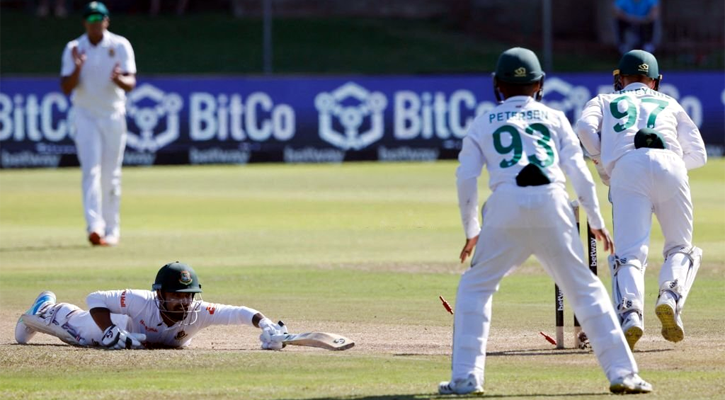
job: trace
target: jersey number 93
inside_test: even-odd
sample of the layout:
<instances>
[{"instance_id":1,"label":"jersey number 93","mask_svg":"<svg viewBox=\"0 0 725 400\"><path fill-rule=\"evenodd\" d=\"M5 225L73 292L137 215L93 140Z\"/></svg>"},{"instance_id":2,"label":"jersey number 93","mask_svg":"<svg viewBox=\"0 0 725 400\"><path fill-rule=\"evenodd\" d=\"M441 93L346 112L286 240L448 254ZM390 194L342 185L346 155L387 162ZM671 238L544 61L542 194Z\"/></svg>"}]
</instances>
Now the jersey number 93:
<instances>
[{"instance_id":1,"label":"jersey number 93","mask_svg":"<svg viewBox=\"0 0 725 400\"><path fill-rule=\"evenodd\" d=\"M509 125L503 125L492 134L494 147L497 152L502 155L513 153L512 159L503 159L499 164L501 168L508 168L518 163L524 153L521 134L516 127ZM537 122L526 127L524 134L535 139L535 145L542 148L546 154L546 158L541 160L534 154L527 155L530 162L542 168L550 166L554 161L554 153L550 143L551 136L549 129L544 125ZM510 144L504 145L504 137L510 137ZM536 136L538 132L541 136Z\"/></svg>"}]
</instances>

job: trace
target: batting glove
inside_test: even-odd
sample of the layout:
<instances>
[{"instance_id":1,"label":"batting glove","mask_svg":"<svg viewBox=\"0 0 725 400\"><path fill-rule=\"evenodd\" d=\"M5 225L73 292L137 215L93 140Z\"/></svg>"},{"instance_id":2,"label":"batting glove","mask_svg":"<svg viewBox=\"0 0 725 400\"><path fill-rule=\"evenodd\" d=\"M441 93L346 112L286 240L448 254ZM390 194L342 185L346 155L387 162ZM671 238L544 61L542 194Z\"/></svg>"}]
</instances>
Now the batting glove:
<instances>
[{"instance_id":1,"label":"batting glove","mask_svg":"<svg viewBox=\"0 0 725 400\"><path fill-rule=\"evenodd\" d=\"M101 343L105 348L110 350L127 349L141 349L145 348L142 342L146 340L146 335L143 334L131 333L114 325L112 325L104 331Z\"/></svg>"},{"instance_id":2,"label":"batting glove","mask_svg":"<svg viewBox=\"0 0 725 400\"><path fill-rule=\"evenodd\" d=\"M288 329L282 324L274 324L269 318L264 318L259 322L259 326L262 330L262 334L260 336L261 348L265 350L280 350L285 347L284 343L282 341Z\"/></svg>"}]
</instances>

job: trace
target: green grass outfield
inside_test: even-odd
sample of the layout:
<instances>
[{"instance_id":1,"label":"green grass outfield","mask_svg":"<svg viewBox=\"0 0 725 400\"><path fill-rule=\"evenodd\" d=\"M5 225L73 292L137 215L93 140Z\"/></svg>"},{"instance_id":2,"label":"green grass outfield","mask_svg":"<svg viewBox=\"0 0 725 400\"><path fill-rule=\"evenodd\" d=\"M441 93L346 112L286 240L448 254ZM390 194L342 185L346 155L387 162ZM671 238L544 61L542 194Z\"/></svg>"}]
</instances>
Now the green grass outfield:
<instances>
[{"instance_id":1,"label":"green grass outfield","mask_svg":"<svg viewBox=\"0 0 725 400\"><path fill-rule=\"evenodd\" d=\"M91 248L86 241L80 194L80 170L0 170L0 399L126 399L152 398L275 399L420 399L432 397L438 381L449 378L451 316L440 306L439 294L454 304L459 273L466 268L456 261L464 239L457 209L453 163L353 163L338 165L274 165L124 168L121 245L115 248ZM149 289L158 268L173 260L188 262L198 271L207 301L255 307L274 319L284 319L292 331L330 330L357 340L354 349L338 353L297 347L278 352L258 351L257 330L249 327L210 327L197 337L189 349L177 351L107 351L72 348L41 334L30 346L15 345L12 332L17 318L41 290L53 290L60 300L84 306L84 297L93 290L130 288ZM722 398L725 382L725 160L713 158L707 167L690 172L695 206L695 243L704 249L704 263L685 309L686 340L676 345L662 340L653 310L662 238L655 223L647 274L646 331L635 352L642 374L656 389L647 399ZM489 343L485 387L488 396L510 398L600 398L608 395L608 384L590 351L569 349L556 351L537 332L554 333L553 284L532 259L524 266L504 280L494 300L494 316ZM600 276L609 288L609 273L600 250ZM598 189L608 225L610 212L602 186ZM571 345L571 311L567 309L567 345Z\"/></svg>"}]
</instances>

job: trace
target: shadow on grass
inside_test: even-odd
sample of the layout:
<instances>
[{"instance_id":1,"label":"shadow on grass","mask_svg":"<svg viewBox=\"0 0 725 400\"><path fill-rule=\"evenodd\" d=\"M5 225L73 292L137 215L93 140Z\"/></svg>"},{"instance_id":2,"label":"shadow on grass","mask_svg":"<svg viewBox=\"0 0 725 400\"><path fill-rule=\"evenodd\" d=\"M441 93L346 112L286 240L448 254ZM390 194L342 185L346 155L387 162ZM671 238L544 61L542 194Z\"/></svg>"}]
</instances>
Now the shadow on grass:
<instances>
[{"instance_id":1,"label":"shadow on grass","mask_svg":"<svg viewBox=\"0 0 725 400\"><path fill-rule=\"evenodd\" d=\"M567 393L561 394L557 393L543 394L521 394L499 395L485 395L486 398L510 398L529 397L533 397L537 398L542 397L542 398L551 397L557 397L555 398L564 397L568 397L591 396L609 396L612 394L608 392L599 392L595 393ZM442 396L438 396L439 398Z\"/></svg>"},{"instance_id":2,"label":"shadow on grass","mask_svg":"<svg viewBox=\"0 0 725 400\"><path fill-rule=\"evenodd\" d=\"M489 352L486 353L487 357L516 356L557 356L585 354L590 354L590 351L572 349L566 350L540 349L521 349L519 350L513 350ZM404 357L425 356L430 354L416 353L398 353L393 356L400 357Z\"/></svg>"},{"instance_id":3,"label":"shadow on grass","mask_svg":"<svg viewBox=\"0 0 725 400\"><path fill-rule=\"evenodd\" d=\"M20 252L29 251L37 252L38 251L45 251L68 250L77 250L82 249L91 248L91 246L87 244L75 244L73 245L41 245L33 246L11 247L0 247L0 253Z\"/></svg>"},{"instance_id":4,"label":"shadow on grass","mask_svg":"<svg viewBox=\"0 0 725 400\"><path fill-rule=\"evenodd\" d=\"M557 393L545 394L541 393L537 394L519 394L493 395L485 394L484 396L478 395L459 395L455 396L432 394L434 393L424 394L385 395L375 396L364 396L360 397L352 396L330 397L316 398L310 400L412 400L435 399L455 399L466 398L470 399L483 398L526 398L569 397L592 396L609 396L610 392L599 392L595 393Z\"/></svg>"},{"instance_id":5,"label":"shadow on grass","mask_svg":"<svg viewBox=\"0 0 725 400\"><path fill-rule=\"evenodd\" d=\"M566 349L561 350L553 349L520 349L518 350L496 351L486 353L487 357L504 357L527 356L560 356L583 355L593 354L592 350ZM635 350L634 353L656 353L673 351L673 349L652 349L648 350ZM394 357L406 357L427 356L432 354L418 353L396 353Z\"/></svg>"},{"instance_id":6,"label":"shadow on grass","mask_svg":"<svg viewBox=\"0 0 725 400\"><path fill-rule=\"evenodd\" d=\"M523 349L519 350L514 350L494 352L488 352L487 357L514 356L560 356L593 354L592 350L565 349L561 350L549 349ZM634 353L655 353L672 351L672 349L653 349L649 350L635 350Z\"/></svg>"}]
</instances>

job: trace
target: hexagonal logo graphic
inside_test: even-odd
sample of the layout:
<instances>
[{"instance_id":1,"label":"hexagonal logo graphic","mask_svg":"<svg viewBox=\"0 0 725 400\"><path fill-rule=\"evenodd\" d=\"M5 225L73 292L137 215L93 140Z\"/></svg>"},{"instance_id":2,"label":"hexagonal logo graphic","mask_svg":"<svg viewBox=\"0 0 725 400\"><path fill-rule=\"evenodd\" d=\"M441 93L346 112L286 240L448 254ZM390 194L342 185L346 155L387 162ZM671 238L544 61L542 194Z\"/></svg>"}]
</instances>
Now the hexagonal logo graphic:
<instances>
[{"instance_id":1,"label":"hexagonal logo graphic","mask_svg":"<svg viewBox=\"0 0 725 400\"><path fill-rule=\"evenodd\" d=\"M387 106L387 99L385 95L379 92L371 92L353 82L349 82L331 92L323 92L318 94L315 99L315 106L319 113L319 135L325 141L343 150L360 150L381 139L384 133L384 111Z\"/></svg>"},{"instance_id":2,"label":"hexagonal logo graphic","mask_svg":"<svg viewBox=\"0 0 725 400\"><path fill-rule=\"evenodd\" d=\"M183 98L176 93L167 93L149 84L143 84L130 93L127 100L127 115L141 132L136 133L129 131L127 137L127 146L139 151L154 152L178 139L180 131L179 113L183 106ZM162 132L155 132L158 126L161 126Z\"/></svg>"},{"instance_id":3,"label":"hexagonal logo graphic","mask_svg":"<svg viewBox=\"0 0 725 400\"><path fill-rule=\"evenodd\" d=\"M547 106L565 113L574 121L578 119L584 107L591 97L589 89L583 86L576 86L557 78L547 78L544 87L544 94L543 101Z\"/></svg>"}]
</instances>

